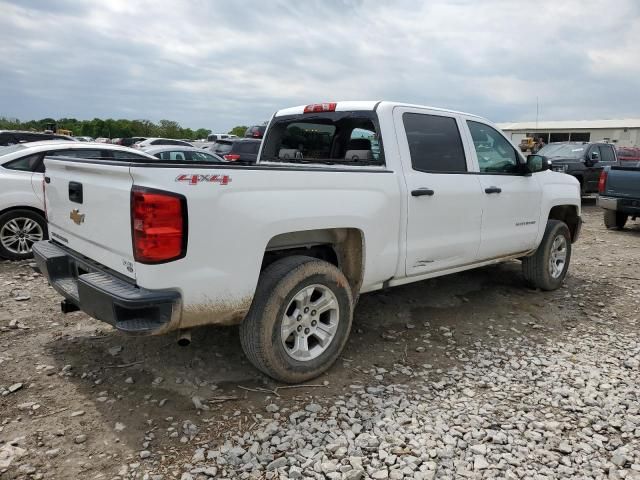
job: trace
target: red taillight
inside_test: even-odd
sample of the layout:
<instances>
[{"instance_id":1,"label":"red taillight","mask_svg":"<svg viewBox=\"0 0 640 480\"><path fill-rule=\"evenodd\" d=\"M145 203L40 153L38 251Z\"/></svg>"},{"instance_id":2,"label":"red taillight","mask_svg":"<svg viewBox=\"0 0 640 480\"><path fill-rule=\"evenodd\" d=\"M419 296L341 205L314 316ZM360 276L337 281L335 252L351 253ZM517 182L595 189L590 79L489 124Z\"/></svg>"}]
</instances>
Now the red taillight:
<instances>
[{"instance_id":1,"label":"red taillight","mask_svg":"<svg viewBox=\"0 0 640 480\"><path fill-rule=\"evenodd\" d=\"M163 263L181 258L186 254L187 224L186 200L183 196L172 193L134 187L131 194L131 206L132 228L134 257L137 262L144 263Z\"/></svg>"},{"instance_id":2,"label":"red taillight","mask_svg":"<svg viewBox=\"0 0 640 480\"><path fill-rule=\"evenodd\" d=\"M228 155L224 155L223 158L228 161L236 161L240 159L240 155L238 154L226 154Z\"/></svg>"},{"instance_id":3,"label":"red taillight","mask_svg":"<svg viewBox=\"0 0 640 480\"><path fill-rule=\"evenodd\" d=\"M311 113L330 112L334 112L336 109L337 103L322 103L320 104L313 104L305 106L304 113Z\"/></svg>"},{"instance_id":4,"label":"red taillight","mask_svg":"<svg viewBox=\"0 0 640 480\"><path fill-rule=\"evenodd\" d=\"M606 170L602 170L600 174L600 175L598 183L598 192L601 194L605 192L606 183L607 179L608 173Z\"/></svg>"}]
</instances>

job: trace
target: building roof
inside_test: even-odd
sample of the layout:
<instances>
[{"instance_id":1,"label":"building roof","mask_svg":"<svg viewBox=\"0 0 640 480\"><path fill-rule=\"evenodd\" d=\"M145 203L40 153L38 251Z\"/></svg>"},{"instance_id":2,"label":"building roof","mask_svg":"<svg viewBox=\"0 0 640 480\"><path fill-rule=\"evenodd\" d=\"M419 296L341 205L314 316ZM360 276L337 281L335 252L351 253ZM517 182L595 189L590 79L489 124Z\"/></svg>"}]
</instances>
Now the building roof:
<instances>
[{"instance_id":1,"label":"building roof","mask_svg":"<svg viewBox=\"0 0 640 480\"><path fill-rule=\"evenodd\" d=\"M535 121L508 123L498 123L497 126L501 129L506 131L523 130L565 130L586 129L590 130L599 129L640 128L640 117L633 119L619 119L597 120L578 120L556 121L541 121L537 122L537 127Z\"/></svg>"}]
</instances>

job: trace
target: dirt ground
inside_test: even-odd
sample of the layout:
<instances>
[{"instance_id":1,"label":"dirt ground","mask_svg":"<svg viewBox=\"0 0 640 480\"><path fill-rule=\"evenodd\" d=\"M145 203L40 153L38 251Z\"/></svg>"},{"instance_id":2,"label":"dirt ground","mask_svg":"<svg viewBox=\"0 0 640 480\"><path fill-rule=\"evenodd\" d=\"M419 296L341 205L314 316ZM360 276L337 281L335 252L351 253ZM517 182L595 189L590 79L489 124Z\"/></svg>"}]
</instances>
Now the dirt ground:
<instances>
[{"instance_id":1,"label":"dirt ground","mask_svg":"<svg viewBox=\"0 0 640 480\"><path fill-rule=\"evenodd\" d=\"M304 387L284 388L258 373L243 357L236 328L204 328L194 331L190 347L178 347L175 336L129 338L81 313L60 314L59 297L27 263L0 262L0 453L0 478L142 478L145 471L163 473L166 478L175 478L198 446L213 446L231 434L249 430L272 398L279 395L280 404L315 401L325 402L358 384L417 383L411 367L432 364L435 376L468 360L461 355L457 348L517 337L537 342L560 338L569 330L614 317L633 336L640 331L640 222L631 222L623 231L608 231L603 227L601 210L586 199L583 214L585 223L580 240L574 247L570 273L564 286L556 292L533 291L525 286L516 261L364 295L357 308L351 338L339 362L324 375ZM388 373L376 379L371 368L385 369Z\"/></svg>"}]
</instances>

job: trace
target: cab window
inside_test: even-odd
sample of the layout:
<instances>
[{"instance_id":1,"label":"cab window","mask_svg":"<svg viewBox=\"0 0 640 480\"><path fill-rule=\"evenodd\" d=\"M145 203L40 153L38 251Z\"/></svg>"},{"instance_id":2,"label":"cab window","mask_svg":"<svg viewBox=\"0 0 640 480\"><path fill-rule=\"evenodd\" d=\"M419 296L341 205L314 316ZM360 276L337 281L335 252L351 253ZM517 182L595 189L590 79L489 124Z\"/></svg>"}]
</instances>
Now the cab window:
<instances>
[{"instance_id":1,"label":"cab window","mask_svg":"<svg viewBox=\"0 0 640 480\"><path fill-rule=\"evenodd\" d=\"M466 159L462 142L455 118L443 116L413 113L403 113L403 121L410 152L412 166L414 170L425 172L446 173L458 173L467 171Z\"/></svg>"},{"instance_id":2,"label":"cab window","mask_svg":"<svg viewBox=\"0 0 640 480\"><path fill-rule=\"evenodd\" d=\"M485 124L473 121L467 121L468 127L470 131L473 141L478 160L480 172L486 173L509 174L514 174L518 172L518 155L510 142L495 129Z\"/></svg>"}]
</instances>

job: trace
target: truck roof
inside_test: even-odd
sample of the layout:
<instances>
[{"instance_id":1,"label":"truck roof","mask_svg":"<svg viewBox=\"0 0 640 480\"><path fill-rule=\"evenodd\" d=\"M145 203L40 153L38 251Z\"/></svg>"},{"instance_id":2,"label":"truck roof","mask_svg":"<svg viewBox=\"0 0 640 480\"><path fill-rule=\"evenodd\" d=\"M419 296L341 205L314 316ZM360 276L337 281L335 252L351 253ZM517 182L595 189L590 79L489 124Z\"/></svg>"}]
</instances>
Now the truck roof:
<instances>
[{"instance_id":1,"label":"truck roof","mask_svg":"<svg viewBox=\"0 0 640 480\"><path fill-rule=\"evenodd\" d=\"M374 111L382 106L392 108L397 106L404 107L420 108L455 114L460 114L474 117L487 121L484 118L473 114L447 109L429 106L406 103L401 102L383 101L343 101L335 102L336 106L335 111ZM304 110L307 105L301 105L280 110L275 113L275 117L290 115L296 115L303 114Z\"/></svg>"}]
</instances>

